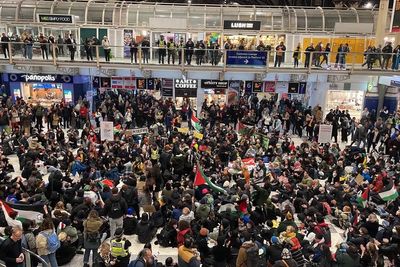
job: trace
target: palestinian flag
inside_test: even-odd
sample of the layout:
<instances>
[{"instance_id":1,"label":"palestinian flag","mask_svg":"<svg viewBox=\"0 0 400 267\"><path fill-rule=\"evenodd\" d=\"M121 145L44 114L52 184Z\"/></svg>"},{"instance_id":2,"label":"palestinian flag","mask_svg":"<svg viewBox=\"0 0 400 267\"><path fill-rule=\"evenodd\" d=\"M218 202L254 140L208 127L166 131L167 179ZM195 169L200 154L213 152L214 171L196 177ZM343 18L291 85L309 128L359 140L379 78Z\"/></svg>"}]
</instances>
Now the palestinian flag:
<instances>
[{"instance_id":1,"label":"palestinian flag","mask_svg":"<svg viewBox=\"0 0 400 267\"><path fill-rule=\"evenodd\" d=\"M30 205L32 204L28 204L5 202L1 202L1 203L3 210L7 212L7 213L10 217L20 221L24 221L26 219L32 220L37 222L41 222L45 213L44 208L44 203L36 204Z\"/></svg>"},{"instance_id":2,"label":"palestinian flag","mask_svg":"<svg viewBox=\"0 0 400 267\"><path fill-rule=\"evenodd\" d=\"M202 127L199 120L194 114L195 113L192 113L191 122L192 127L197 131L200 132L202 129Z\"/></svg>"},{"instance_id":3,"label":"palestinian flag","mask_svg":"<svg viewBox=\"0 0 400 267\"><path fill-rule=\"evenodd\" d=\"M369 196L369 189L368 187L363 191L365 192L360 191L358 194L357 198L357 202L360 207L364 208L368 205L367 204Z\"/></svg>"},{"instance_id":4,"label":"palestinian flag","mask_svg":"<svg viewBox=\"0 0 400 267\"><path fill-rule=\"evenodd\" d=\"M245 124L239 121L239 123L237 125L237 132L241 135L245 135L249 136L252 135L252 134L254 130L252 125Z\"/></svg>"},{"instance_id":5,"label":"palestinian flag","mask_svg":"<svg viewBox=\"0 0 400 267\"><path fill-rule=\"evenodd\" d=\"M396 187L394 186L393 182L391 182L388 187L385 188L383 192L382 190L379 194L379 196L383 199L381 200L387 201L391 201L396 200L399 195L399 194Z\"/></svg>"},{"instance_id":6,"label":"palestinian flag","mask_svg":"<svg viewBox=\"0 0 400 267\"><path fill-rule=\"evenodd\" d=\"M260 132L259 137L261 141L262 146L264 149L268 149L269 145L269 139L267 135L262 133L261 134Z\"/></svg>"},{"instance_id":7,"label":"palestinian flag","mask_svg":"<svg viewBox=\"0 0 400 267\"><path fill-rule=\"evenodd\" d=\"M255 168L256 164L255 158L244 158L246 159L242 159L242 162L244 166L247 170L251 172L254 168Z\"/></svg>"},{"instance_id":8,"label":"palestinian flag","mask_svg":"<svg viewBox=\"0 0 400 267\"><path fill-rule=\"evenodd\" d=\"M227 194L227 191L211 182L211 180L205 175L204 171L200 165L201 164L197 164L196 170L196 174L194 182L194 186L198 186L201 185L206 184L212 189L216 192L221 192L219 193Z\"/></svg>"}]
</instances>

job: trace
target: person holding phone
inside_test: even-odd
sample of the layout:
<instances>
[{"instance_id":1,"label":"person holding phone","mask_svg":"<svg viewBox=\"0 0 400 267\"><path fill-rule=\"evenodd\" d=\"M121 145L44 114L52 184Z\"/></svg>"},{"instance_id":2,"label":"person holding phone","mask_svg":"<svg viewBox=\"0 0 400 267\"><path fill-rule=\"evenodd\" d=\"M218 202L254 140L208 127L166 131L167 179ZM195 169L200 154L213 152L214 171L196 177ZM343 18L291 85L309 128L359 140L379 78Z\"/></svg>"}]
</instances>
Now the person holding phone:
<instances>
[{"instance_id":1,"label":"person holding phone","mask_svg":"<svg viewBox=\"0 0 400 267\"><path fill-rule=\"evenodd\" d=\"M21 240L23 233L22 229L18 227L13 227L11 231L11 235L3 242L1 243L0 248L0 259L4 261L6 266L9 267L22 267L25 257L24 259L24 254L22 252L22 244Z\"/></svg>"}]
</instances>

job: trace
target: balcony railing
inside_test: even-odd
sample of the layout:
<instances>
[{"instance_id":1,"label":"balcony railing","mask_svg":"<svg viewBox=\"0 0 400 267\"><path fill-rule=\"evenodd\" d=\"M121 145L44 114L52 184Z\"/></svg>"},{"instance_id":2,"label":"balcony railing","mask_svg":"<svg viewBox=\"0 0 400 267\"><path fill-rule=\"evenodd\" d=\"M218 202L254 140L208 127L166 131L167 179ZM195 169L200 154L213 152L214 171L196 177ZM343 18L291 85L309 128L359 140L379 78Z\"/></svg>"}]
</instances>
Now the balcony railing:
<instances>
[{"instance_id":1,"label":"balcony railing","mask_svg":"<svg viewBox=\"0 0 400 267\"><path fill-rule=\"evenodd\" d=\"M99 45L86 46L77 44L73 46L68 45L46 44L35 43L31 45L10 42L0 45L0 64L30 65L52 65L56 66L63 65L70 67L81 67L134 68L149 68L153 67L171 69L186 69L207 70L211 68L216 71L239 70L270 72L271 71L282 72L289 69L305 72L320 71L330 72L341 71L353 71L372 70L378 72L398 71L399 66L400 53L368 53L350 52L346 53L334 52L320 52L290 51L281 52L273 51L238 50L212 49L196 49L178 48L172 49L156 47L138 47L133 50L132 57L130 48L126 46L110 46L108 50ZM298 53L298 64L295 64L294 53Z\"/></svg>"}]
</instances>

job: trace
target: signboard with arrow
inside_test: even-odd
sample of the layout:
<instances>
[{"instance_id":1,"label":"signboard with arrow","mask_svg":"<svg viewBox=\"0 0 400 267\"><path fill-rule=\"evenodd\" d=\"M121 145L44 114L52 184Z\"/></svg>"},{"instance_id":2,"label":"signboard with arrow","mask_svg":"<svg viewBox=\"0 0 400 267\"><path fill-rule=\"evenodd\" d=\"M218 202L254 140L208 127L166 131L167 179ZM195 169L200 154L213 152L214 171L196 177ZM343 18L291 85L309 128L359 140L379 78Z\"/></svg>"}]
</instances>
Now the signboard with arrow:
<instances>
[{"instance_id":1,"label":"signboard with arrow","mask_svg":"<svg viewBox=\"0 0 400 267\"><path fill-rule=\"evenodd\" d=\"M227 51L227 65L231 65L250 66L266 66L267 56L266 52L264 51L238 51L234 50L236 51Z\"/></svg>"}]
</instances>

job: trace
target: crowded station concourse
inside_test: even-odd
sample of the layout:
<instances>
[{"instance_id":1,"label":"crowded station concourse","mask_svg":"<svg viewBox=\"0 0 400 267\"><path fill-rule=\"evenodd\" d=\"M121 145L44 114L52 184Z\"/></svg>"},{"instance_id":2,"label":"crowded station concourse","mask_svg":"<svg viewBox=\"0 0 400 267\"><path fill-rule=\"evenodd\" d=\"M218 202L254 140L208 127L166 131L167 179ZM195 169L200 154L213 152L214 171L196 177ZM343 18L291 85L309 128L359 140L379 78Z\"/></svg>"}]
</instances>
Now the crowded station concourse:
<instances>
[{"instance_id":1,"label":"crowded station concourse","mask_svg":"<svg viewBox=\"0 0 400 267\"><path fill-rule=\"evenodd\" d=\"M1 73L0 100L0 267L42 266L161 267L400 267L400 211L399 207L400 137L399 80L393 75L398 69L400 48L395 37L385 37L386 19L379 19L375 8L253 7L225 3L220 6L131 4L125 1L110 4L99 1L35 1L34 5L27 0L13 7L6 1L0 5L0 17L8 22L0 41L1 65L15 68L14 73ZM359 86L361 79L369 79L360 95L352 86ZM372 80L377 74L390 80L385 85ZM31 28L21 25L25 20L32 20ZM391 96L395 90L396 108ZM249 21L243 20L250 9ZM48 74L53 67L58 74ZM371 98L377 103L373 109Z\"/></svg>"},{"instance_id":2,"label":"crowded station concourse","mask_svg":"<svg viewBox=\"0 0 400 267\"><path fill-rule=\"evenodd\" d=\"M78 258L82 266L222 266L399 266L400 215L397 188L400 171L399 154L399 114L375 113L364 111L361 118L351 118L346 111L336 109L323 116L320 107L305 107L297 101L259 99L254 95L243 95L237 103L223 109L205 101L197 112L189 106L185 111L178 110L171 99L157 99L148 93L130 94L125 90L101 92L91 113L87 99L80 99L74 106L59 102L48 108L30 105L22 98L12 104L7 96L3 97L0 121L2 128L1 189L1 226L3 238L0 255L6 266L18 266L25 260L22 247L37 254L50 266L66 266ZM334 125L329 143L318 143L320 125ZM103 132L101 125L108 122L114 126L109 132ZM167 249L170 256L164 257L158 253ZM31 265L37 266L38 259L31 257ZM134 133L138 128L147 130ZM111 133L112 139L104 140Z\"/></svg>"}]
</instances>

